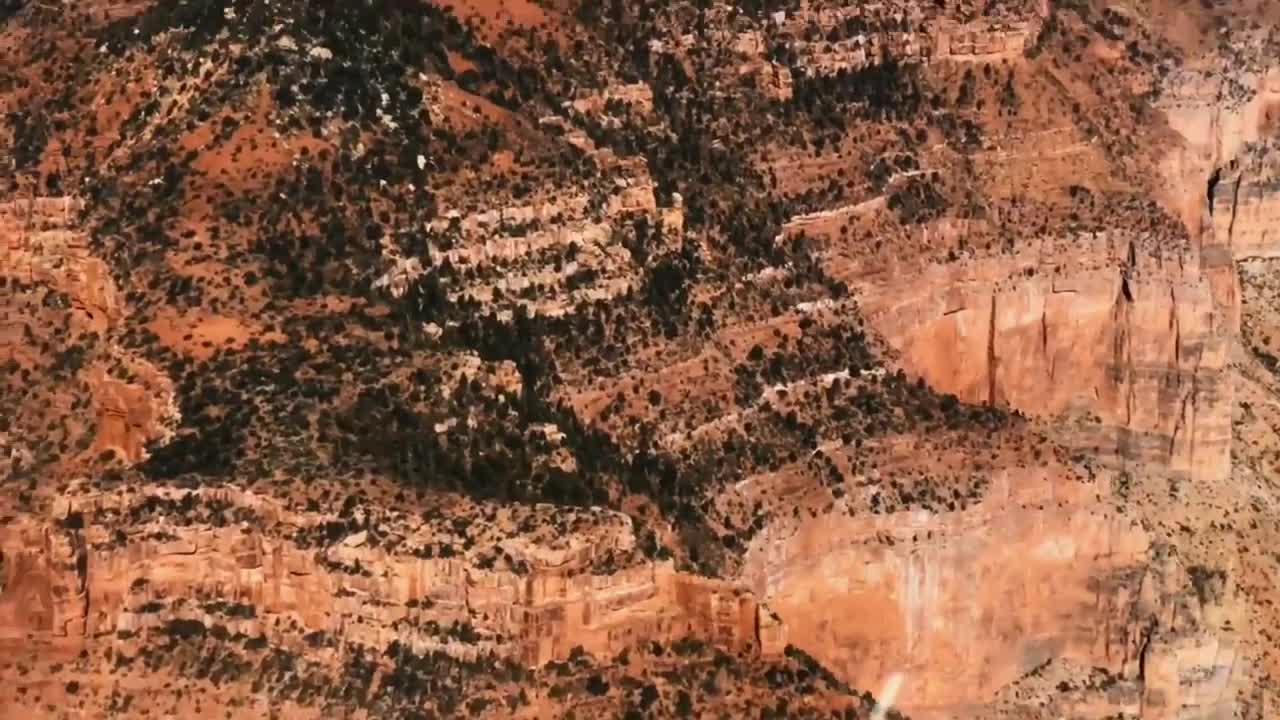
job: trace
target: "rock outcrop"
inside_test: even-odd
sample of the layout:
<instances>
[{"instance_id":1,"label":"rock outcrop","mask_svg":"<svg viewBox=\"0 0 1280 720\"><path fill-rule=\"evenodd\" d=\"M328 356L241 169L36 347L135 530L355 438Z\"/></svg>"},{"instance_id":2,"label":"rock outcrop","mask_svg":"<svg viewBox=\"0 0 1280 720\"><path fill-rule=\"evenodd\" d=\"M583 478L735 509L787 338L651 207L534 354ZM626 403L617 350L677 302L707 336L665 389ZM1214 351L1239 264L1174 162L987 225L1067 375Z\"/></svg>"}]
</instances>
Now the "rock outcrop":
<instances>
[{"instance_id":1,"label":"rock outcrop","mask_svg":"<svg viewBox=\"0 0 1280 720\"><path fill-rule=\"evenodd\" d=\"M1179 708L1197 707L1211 718L1230 708L1246 663L1234 650L1243 607L1218 576L1203 570L1188 573L1168 547L1154 547L1146 531L1110 508L1108 483L1058 479L1051 471L1029 469L997 472L986 498L974 508L952 513L903 512L868 518L833 513L766 531L750 545L744 575L787 624L789 638L859 685L877 687L893 672L905 675L899 702L916 718L950 717L955 708L984 705L1002 689L1040 672L1048 663L1066 660L1102 670L1128 687L1129 700L1108 707L1146 718L1181 717Z\"/></svg>"},{"instance_id":2,"label":"rock outcrop","mask_svg":"<svg viewBox=\"0 0 1280 720\"><path fill-rule=\"evenodd\" d=\"M602 3L370 2L328 12L302 0L239 0L224 7L157 1L0 9L0 183L14 196L0 211L0 499L0 707L22 714L130 715L129 698L155 698L155 713L218 717L689 716L866 717L881 686L889 703L923 720L1140 717L1144 720L1268 720L1267 695L1280 687L1280 560L1268 550L1280 535L1277 285L1280 97L1274 4L1012 0Z\"/></svg>"},{"instance_id":3,"label":"rock outcrop","mask_svg":"<svg viewBox=\"0 0 1280 720\"><path fill-rule=\"evenodd\" d=\"M1160 239L1116 232L1033 241L1012 255L914 267L894 264L878 271L846 270L850 285L857 288L869 321L901 354L904 365L938 388L970 402L1004 405L1047 416L1085 413L1102 421L1074 443L1126 461L1161 462L1176 471L1221 478L1229 471L1228 401L1221 380L1227 347L1208 283L1190 249L1160 249Z\"/></svg>"},{"instance_id":4,"label":"rock outcrop","mask_svg":"<svg viewBox=\"0 0 1280 720\"><path fill-rule=\"evenodd\" d=\"M40 380L48 372L70 371L84 389L92 410L89 452L115 452L131 463L146 458L146 445L169 438L177 413L172 382L149 362L121 348L113 336L121 324L126 306L106 263L91 252L88 235L78 226L78 215L85 205L81 199L69 197L37 197L0 204L0 278L10 288L0 304L0 352L8 352L13 390L27 391L44 384L55 395L70 388L56 388L53 379ZM49 418L74 413L74 407L52 407L34 398L23 409L32 415L47 414ZM35 351L36 346L61 350L52 362ZM19 371L27 373L26 381L18 380ZM20 438L22 445L39 438Z\"/></svg>"},{"instance_id":5,"label":"rock outcrop","mask_svg":"<svg viewBox=\"0 0 1280 720\"><path fill-rule=\"evenodd\" d=\"M736 53L757 61L779 42L784 43L796 53L799 66L812 75L829 75L877 66L888 60L908 63L949 62L997 62L1018 58L1033 45L1044 23L1045 14L1041 8L1028 4L1017 12L995 11L988 16L965 22L933 14L931 8L908 5L881 4L838 7L811 7L803 2L797 11L780 13L762 30L741 31L732 36L730 42ZM692 46L696 44L692 36L685 36L678 46Z\"/></svg>"},{"instance_id":6,"label":"rock outcrop","mask_svg":"<svg viewBox=\"0 0 1280 720\"><path fill-rule=\"evenodd\" d=\"M249 636L269 635L275 645L302 647L303 636L316 633L378 649L394 641L420 655L439 650L455 657L472 659L492 653L535 667L568 657L574 648L608 658L641 641L667 642L696 636L725 648L777 654L785 643L776 624L761 642L758 619L769 614L745 588L676 571L671 562L638 559L629 519L612 512L585 513L575 522L575 533L539 540L514 534L494 545L454 554L438 528L401 516L386 524L349 522L312 512L296 512L252 492L231 490L126 492L71 496L56 503L46 518L11 518L0 531L0 555L6 560L0 584L0 640L84 644L97 638L159 631L175 619L195 620ZM523 515L523 525L547 523L557 510L548 506Z\"/></svg>"},{"instance_id":7,"label":"rock outcrop","mask_svg":"<svg viewBox=\"0 0 1280 720\"><path fill-rule=\"evenodd\" d=\"M1256 258L1268 259L1280 256L1280 240L1275 229L1280 217L1280 164L1277 159L1278 147L1276 141L1246 144L1228 163L1216 169L1207 184L1208 216L1203 243L1203 261L1207 267L1217 268Z\"/></svg>"},{"instance_id":8,"label":"rock outcrop","mask_svg":"<svg viewBox=\"0 0 1280 720\"><path fill-rule=\"evenodd\" d=\"M593 206L591 192L551 194L545 202L490 209L465 215L453 209L427 226L439 247L430 247L426 256L433 265L446 264L468 274L468 281L449 287L449 298L459 302L490 304L507 299L525 308L528 313L558 318L570 313L577 304L605 301L628 294L642 286L641 270L620 238L632 233L632 223L643 220L667 246L677 243L683 227L683 211L677 194L671 206L658 208L652 179L643 160L622 162L596 149L589 139L581 138L583 148L615 172L603 207ZM422 273L405 267L409 260L392 258L396 265L378 283L394 290ZM605 108L603 99L598 108L588 102L579 111ZM630 97L620 92L606 97Z\"/></svg>"}]
</instances>

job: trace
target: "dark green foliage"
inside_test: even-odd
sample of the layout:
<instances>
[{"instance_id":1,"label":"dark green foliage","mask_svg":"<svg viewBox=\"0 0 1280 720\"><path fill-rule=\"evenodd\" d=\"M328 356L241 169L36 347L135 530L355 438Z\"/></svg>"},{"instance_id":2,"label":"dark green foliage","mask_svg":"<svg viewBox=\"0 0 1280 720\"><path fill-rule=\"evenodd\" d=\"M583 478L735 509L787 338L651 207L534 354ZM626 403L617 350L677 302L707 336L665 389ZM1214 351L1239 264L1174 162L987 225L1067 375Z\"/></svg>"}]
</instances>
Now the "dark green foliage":
<instances>
[{"instance_id":1,"label":"dark green foliage","mask_svg":"<svg viewBox=\"0 0 1280 720\"><path fill-rule=\"evenodd\" d=\"M4 22L20 12L25 6L28 0L0 0L0 22Z\"/></svg>"},{"instance_id":2,"label":"dark green foliage","mask_svg":"<svg viewBox=\"0 0 1280 720\"><path fill-rule=\"evenodd\" d=\"M247 619L256 617L256 607L251 604L246 604L234 602L212 601L202 605L202 609L207 613L224 615L230 618Z\"/></svg>"},{"instance_id":3,"label":"dark green foliage","mask_svg":"<svg viewBox=\"0 0 1280 720\"><path fill-rule=\"evenodd\" d=\"M645 300L655 313L665 334L669 337L674 337L685 319L691 283L697 278L699 260L690 247L686 246L682 252L665 254L651 264L646 273L644 291Z\"/></svg>"},{"instance_id":4,"label":"dark green foliage","mask_svg":"<svg viewBox=\"0 0 1280 720\"><path fill-rule=\"evenodd\" d=\"M244 443L248 430L260 411L258 404L251 399L250 387L257 383L266 383L276 379L283 381L288 365L246 364L244 359L232 356L208 361L191 371L180 374L182 382L178 389L183 426L172 442L156 448L142 467L144 472L155 478L171 478L190 473L216 477L230 472L245 454Z\"/></svg>"},{"instance_id":5,"label":"dark green foliage","mask_svg":"<svg viewBox=\"0 0 1280 720\"><path fill-rule=\"evenodd\" d=\"M1266 350L1261 348L1253 347L1252 351L1254 355L1261 363L1265 367L1273 373L1280 375L1280 359Z\"/></svg>"},{"instance_id":6,"label":"dark green foliage","mask_svg":"<svg viewBox=\"0 0 1280 720\"><path fill-rule=\"evenodd\" d=\"M1020 103L1015 86L1014 80L1015 76L1014 71L1011 69L1002 88L1000 98L1000 104L1002 112L1009 115L1015 115L1020 107Z\"/></svg>"},{"instance_id":7,"label":"dark green foliage","mask_svg":"<svg viewBox=\"0 0 1280 720\"><path fill-rule=\"evenodd\" d=\"M924 223L939 217L948 209L948 202L935 186L938 181L937 173L926 176L912 176L899 188L891 193L888 200L888 206L898 217L901 222L908 224Z\"/></svg>"},{"instance_id":8,"label":"dark green foliage","mask_svg":"<svg viewBox=\"0 0 1280 720\"><path fill-rule=\"evenodd\" d=\"M877 158L869 173L869 178L874 189L883 190L891 178L898 173L911 172L919 169L918 162L913 155L906 153L901 153Z\"/></svg>"},{"instance_id":9,"label":"dark green foliage","mask_svg":"<svg viewBox=\"0 0 1280 720\"><path fill-rule=\"evenodd\" d=\"M849 109L854 108L876 119L903 119L912 117L920 111L923 95L917 67L901 63L891 55L878 62L856 70L842 69L831 75L811 75L799 68L793 68L794 82L792 104L814 118L837 123L839 118L848 114Z\"/></svg>"},{"instance_id":10,"label":"dark green foliage","mask_svg":"<svg viewBox=\"0 0 1280 720\"><path fill-rule=\"evenodd\" d=\"M183 640L200 637L204 635L206 631L205 626L200 621L187 619L176 619L170 621L166 626L166 631L172 638Z\"/></svg>"},{"instance_id":11,"label":"dark green foliage","mask_svg":"<svg viewBox=\"0 0 1280 720\"><path fill-rule=\"evenodd\" d=\"M1217 602L1221 598L1227 578L1227 574L1225 570L1214 568L1210 568L1200 565L1187 566L1187 572L1198 599L1202 606Z\"/></svg>"},{"instance_id":12,"label":"dark green foliage","mask_svg":"<svg viewBox=\"0 0 1280 720\"><path fill-rule=\"evenodd\" d=\"M594 674L588 678L585 687L590 694L596 696L602 696L609 692L610 686L608 682L603 679L600 675Z\"/></svg>"},{"instance_id":13,"label":"dark green foliage","mask_svg":"<svg viewBox=\"0 0 1280 720\"><path fill-rule=\"evenodd\" d=\"M976 75L973 71L972 67L966 67L962 76L961 82L956 96L955 105L961 108L968 108L973 106L975 98Z\"/></svg>"},{"instance_id":14,"label":"dark green foliage","mask_svg":"<svg viewBox=\"0 0 1280 720\"><path fill-rule=\"evenodd\" d=\"M13 145L10 149L11 156L16 169L21 170L28 169L38 163L50 138L50 130L47 119L37 111L16 110L6 114L6 120L13 137ZM0 5L0 21L4 20L4 8Z\"/></svg>"}]
</instances>

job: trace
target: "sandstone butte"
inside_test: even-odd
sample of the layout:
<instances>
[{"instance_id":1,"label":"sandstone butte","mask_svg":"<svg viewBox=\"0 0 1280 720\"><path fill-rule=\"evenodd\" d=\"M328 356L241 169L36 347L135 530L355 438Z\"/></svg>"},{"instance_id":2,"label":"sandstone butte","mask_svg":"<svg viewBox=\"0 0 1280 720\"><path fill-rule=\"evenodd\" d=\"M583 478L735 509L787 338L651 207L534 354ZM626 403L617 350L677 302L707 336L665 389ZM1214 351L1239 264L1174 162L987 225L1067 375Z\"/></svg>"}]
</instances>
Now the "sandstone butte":
<instances>
[{"instance_id":1,"label":"sandstone butte","mask_svg":"<svg viewBox=\"0 0 1280 720\"><path fill-rule=\"evenodd\" d=\"M0 636L0 718L161 717L875 717L878 698L912 719L1268 720L1280 716L1280 48L1280 6L1265 0L949 0L600 3L572 0L476 0L27 2L0 1Z\"/></svg>"}]
</instances>

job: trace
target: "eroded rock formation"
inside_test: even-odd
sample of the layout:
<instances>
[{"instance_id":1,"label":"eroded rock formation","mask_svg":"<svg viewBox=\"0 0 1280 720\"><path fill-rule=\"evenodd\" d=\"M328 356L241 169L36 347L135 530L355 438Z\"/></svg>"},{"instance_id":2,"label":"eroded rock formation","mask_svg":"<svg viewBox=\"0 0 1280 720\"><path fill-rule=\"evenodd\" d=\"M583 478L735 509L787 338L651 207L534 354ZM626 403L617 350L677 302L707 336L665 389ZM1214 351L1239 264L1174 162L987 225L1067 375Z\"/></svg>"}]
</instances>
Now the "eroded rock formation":
<instances>
[{"instance_id":1,"label":"eroded rock formation","mask_svg":"<svg viewBox=\"0 0 1280 720\"><path fill-rule=\"evenodd\" d=\"M970 402L1004 404L1043 415L1092 414L1102 421L1076 442L1124 460L1163 463L1178 471L1222 478L1229 470L1228 402L1221 381L1228 336L1221 331L1209 283L1201 273L1197 257L1188 250L1152 248L1162 240L1113 232L1034 241L1012 256L914 268L899 266L864 280L851 273L871 323L902 353L903 363L935 386Z\"/></svg>"},{"instance_id":2,"label":"eroded rock formation","mask_svg":"<svg viewBox=\"0 0 1280 720\"><path fill-rule=\"evenodd\" d=\"M289 511L279 503L247 491L209 491L119 492L70 497L57 503L47 518L13 518L0 533L0 551L6 559L0 614L3 639L52 638L85 645L98 638L160 630L175 619L194 620L248 636L270 635L274 644L301 646L303 634L317 633L379 649L394 641L418 654L440 651L469 660L492 652L533 667L568 658L574 648L610 657L640 641L670 642L691 635L730 649L779 654L786 640L776 633L758 637L759 615L769 613L742 587L675 571L671 562L638 558L628 518L610 512L590 513L567 520L574 533L540 540L514 532L497 544L455 553L442 516L438 528L401 516L385 525ZM499 510L498 526L559 524L554 507L542 507L519 519Z\"/></svg>"},{"instance_id":3,"label":"eroded rock formation","mask_svg":"<svg viewBox=\"0 0 1280 720\"><path fill-rule=\"evenodd\" d=\"M79 451L115 452L131 463L145 458L147 444L168 439L177 414L171 380L150 363L122 349L111 337L123 321L124 302L106 263L91 253L88 236L76 223L84 201L68 196L31 198L0 204L0 274L10 293L0 305L0 322L6 330L2 347L8 356L9 383L15 388L35 389L31 373L41 374L53 366L53 372L69 372L83 389L93 412L85 414L92 430L80 435L92 444ZM18 406L15 418L33 421L42 413L49 421L72 408L49 408L27 393L28 404ZM39 437L18 437L14 432L14 451ZM62 351L51 358L50 345Z\"/></svg>"},{"instance_id":4,"label":"eroded rock formation","mask_svg":"<svg viewBox=\"0 0 1280 720\"><path fill-rule=\"evenodd\" d=\"M947 717L954 708L987 703L997 692L1053 662L1068 661L1099 669L1122 681L1130 699L1111 708L1148 717L1177 717L1177 708L1199 706L1210 714L1230 706L1245 669L1233 650L1243 608L1218 576L1189 574L1168 547L1153 547L1148 533L1097 499L1110 491L1096 482L1060 479L1053 470L999 471L983 503L955 513L901 512L868 519L831 514L787 528L770 529L751 545L744 574L787 622L788 637L861 685L874 686L889 672L905 673L904 693L915 717Z\"/></svg>"},{"instance_id":5,"label":"eroded rock formation","mask_svg":"<svg viewBox=\"0 0 1280 720\"><path fill-rule=\"evenodd\" d=\"M1262 2L1238 0L1240 13L1161 0L1123 7L1101 2L682 3L369 3L326 13L294 0L241 0L213 10L158 0L139 4L0 11L0 145L12 151L0 214L0 390L13 413L0 418L0 702L24 712L129 713L140 697L165 697L168 713L218 717L672 715L866 716L885 680L903 679L894 704L918 718L1140 717L1146 720L1266 719L1279 674L1274 555L1277 451L1277 147L1276 14Z\"/></svg>"}]
</instances>

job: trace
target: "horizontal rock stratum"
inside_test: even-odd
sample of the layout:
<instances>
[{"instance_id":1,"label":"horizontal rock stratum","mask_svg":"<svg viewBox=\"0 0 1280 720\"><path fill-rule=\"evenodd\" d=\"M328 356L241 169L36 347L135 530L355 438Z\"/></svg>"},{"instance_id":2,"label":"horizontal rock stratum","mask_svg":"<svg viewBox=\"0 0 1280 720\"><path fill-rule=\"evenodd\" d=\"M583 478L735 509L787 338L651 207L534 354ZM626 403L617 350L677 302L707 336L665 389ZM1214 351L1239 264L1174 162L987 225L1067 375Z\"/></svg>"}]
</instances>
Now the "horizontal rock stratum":
<instances>
[{"instance_id":1,"label":"horizontal rock stratum","mask_svg":"<svg viewBox=\"0 0 1280 720\"><path fill-rule=\"evenodd\" d=\"M594 3L576 0L425 0L41 3L0 1L0 582L0 718L144 717L241 718L660 717L1267 720L1280 714L1280 557L1271 551L1280 535L1280 8L1261 0L1008 0Z\"/></svg>"}]
</instances>

